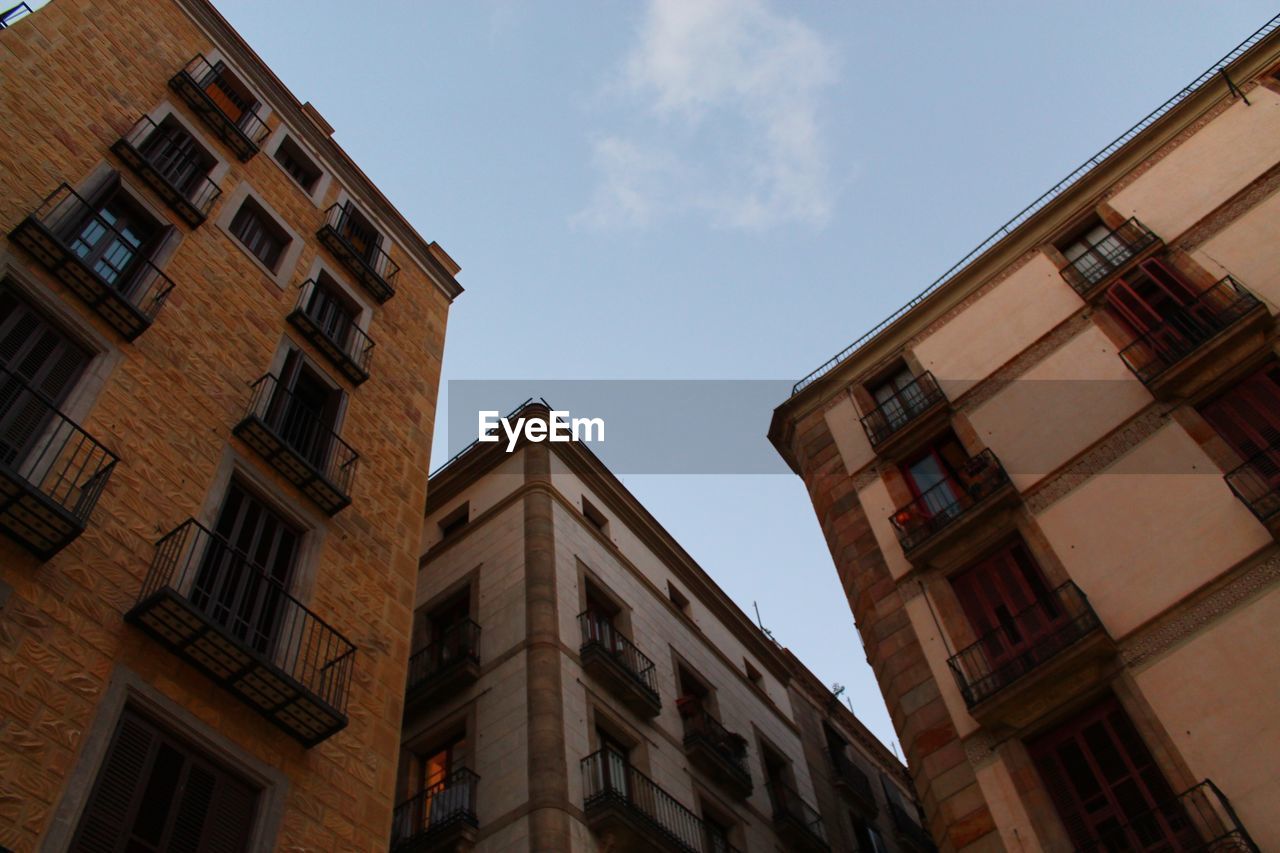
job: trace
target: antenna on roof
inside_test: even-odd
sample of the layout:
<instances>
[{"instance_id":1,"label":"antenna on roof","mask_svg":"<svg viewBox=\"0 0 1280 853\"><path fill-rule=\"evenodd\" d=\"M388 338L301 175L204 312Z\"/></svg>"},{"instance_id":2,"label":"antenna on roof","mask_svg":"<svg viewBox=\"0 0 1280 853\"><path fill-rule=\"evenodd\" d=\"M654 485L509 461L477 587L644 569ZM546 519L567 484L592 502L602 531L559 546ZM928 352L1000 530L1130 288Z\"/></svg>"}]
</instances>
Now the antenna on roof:
<instances>
[{"instance_id":1,"label":"antenna on roof","mask_svg":"<svg viewBox=\"0 0 1280 853\"><path fill-rule=\"evenodd\" d=\"M753 606L757 619L758 627L776 646L777 642L771 631L763 626L757 601L753 601Z\"/></svg>"}]
</instances>

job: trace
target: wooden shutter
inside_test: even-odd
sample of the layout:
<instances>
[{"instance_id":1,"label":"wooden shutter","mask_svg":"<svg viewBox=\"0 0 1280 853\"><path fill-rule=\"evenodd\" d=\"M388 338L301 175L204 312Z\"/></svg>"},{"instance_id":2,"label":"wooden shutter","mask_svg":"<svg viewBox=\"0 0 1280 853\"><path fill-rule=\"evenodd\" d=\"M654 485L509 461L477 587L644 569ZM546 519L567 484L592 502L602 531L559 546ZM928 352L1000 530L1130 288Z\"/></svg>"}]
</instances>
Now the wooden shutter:
<instances>
[{"instance_id":1,"label":"wooden shutter","mask_svg":"<svg viewBox=\"0 0 1280 853\"><path fill-rule=\"evenodd\" d=\"M165 851L169 853L238 853L247 849L256 810L257 793L250 785L205 760L199 753L127 709L121 719L69 850L73 853L115 853L119 851Z\"/></svg>"},{"instance_id":2,"label":"wooden shutter","mask_svg":"<svg viewBox=\"0 0 1280 853\"><path fill-rule=\"evenodd\" d=\"M1063 614L1051 595L1041 572L1020 543L1013 543L952 577L951 582L963 609L976 634L984 640L990 663L993 667L1037 642ZM1035 603L1041 603L1043 607L1028 611Z\"/></svg>"},{"instance_id":3,"label":"wooden shutter","mask_svg":"<svg viewBox=\"0 0 1280 853\"><path fill-rule=\"evenodd\" d=\"M1280 443L1280 366L1272 365L1246 378L1217 399L1202 407L1201 413L1215 430L1240 457L1242 462L1249 460L1266 450Z\"/></svg>"}]
</instances>

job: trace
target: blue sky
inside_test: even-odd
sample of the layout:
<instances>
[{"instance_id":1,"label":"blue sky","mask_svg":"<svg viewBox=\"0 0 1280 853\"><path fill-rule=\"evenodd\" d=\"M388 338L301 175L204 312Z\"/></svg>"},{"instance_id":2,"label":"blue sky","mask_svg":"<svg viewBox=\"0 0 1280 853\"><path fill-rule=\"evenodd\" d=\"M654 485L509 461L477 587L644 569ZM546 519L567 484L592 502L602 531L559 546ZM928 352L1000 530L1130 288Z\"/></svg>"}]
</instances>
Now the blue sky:
<instances>
[{"instance_id":1,"label":"blue sky","mask_svg":"<svg viewBox=\"0 0 1280 853\"><path fill-rule=\"evenodd\" d=\"M426 238L438 240L461 264L465 292L450 314L443 379L798 379L915 294L1015 212L1209 66L1277 11L1263 2L1081 2L859 3L716 0L381 2L361 8L328 0L214 0L217 6L301 100L311 100L336 129L335 137ZM803 486L795 476L648 476L624 476L627 485L747 613L758 601L765 625L828 683L841 682L860 717L887 742L895 738ZM442 407L436 461L447 458ZM761 443L772 413L758 412Z\"/></svg>"}]
</instances>

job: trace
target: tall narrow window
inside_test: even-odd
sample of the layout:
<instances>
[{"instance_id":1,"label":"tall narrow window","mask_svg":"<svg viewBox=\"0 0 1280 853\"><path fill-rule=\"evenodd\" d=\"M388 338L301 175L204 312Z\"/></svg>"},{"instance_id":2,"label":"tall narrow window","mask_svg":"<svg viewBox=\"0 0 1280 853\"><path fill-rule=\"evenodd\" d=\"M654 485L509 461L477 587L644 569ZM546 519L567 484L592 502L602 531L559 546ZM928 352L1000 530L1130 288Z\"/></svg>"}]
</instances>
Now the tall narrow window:
<instances>
[{"instance_id":1,"label":"tall narrow window","mask_svg":"<svg viewBox=\"0 0 1280 853\"><path fill-rule=\"evenodd\" d=\"M304 310L330 341L341 348L345 348L356 324L357 311L333 281L323 274L315 279L315 284Z\"/></svg>"},{"instance_id":2,"label":"tall narrow window","mask_svg":"<svg viewBox=\"0 0 1280 853\"><path fill-rule=\"evenodd\" d=\"M884 418L890 431L897 430L919 413L928 407L928 401L916 378L909 368L903 365L889 375L872 386L871 392Z\"/></svg>"},{"instance_id":3,"label":"tall narrow window","mask_svg":"<svg viewBox=\"0 0 1280 853\"><path fill-rule=\"evenodd\" d=\"M143 261L156 251L172 228L163 227L120 187L119 175L115 175L93 196L82 217L69 219L61 225L68 248L107 285L127 298L139 282Z\"/></svg>"},{"instance_id":4,"label":"tall narrow window","mask_svg":"<svg viewBox=\"0 0 1280 853\"><path fill-rule=\"evenodd\" d=\"M1201 413L1214 429L1241 458L1243 463L1280 444L1280 364L1271 364L1246 378L1214 400L1201 407Z\"/></svg>"},{"instance_id":5,"label":"tall narrow window","mask_svg":"<svg viewBox=\"0 0 1280 853\"><path fill-rule=\"evenodd\" d=\"M170 185L189 198L202 187L206 178L216 161L171 114L159 123L156 129L141 143L140 152Z\"/></svg>"},{"instance_id":6,"label":"tall narrow window","mask_svg":"<svg viewBox=\"0 0 1280 853\"><path fill-rule=\"evenodd\" d=\"M121 718L69 849L74 853L95 853L102 850L143 851L179 850L226 851L247 851L257 807L258 793L250 784L207 759L199 752L127 709Z\"/></svg>"},{"instance_id":7,"label":"tall narrow window","mask_svg":"<svg viewBox=\"0 0 1280 853\"><path fill-rule=\"evenodd\" d=\"M334 433L343 393L327 381L294 350L288 353L274 394L269 407L269 421L279 436L297 453L321 471L327 471L333 444Z\"/></svg>"},{"instance_id":8,"label":"tall narrow window","mask_svg":"<svg viewBox=\"0 0 1280 853\"><path fill-rule=\"evenodd\" d=\"M340 233L362 259L377 268L376 258L382 239L376 228L372 224L351 202L346 202L341 222Z\"/></svg>"},{"instance_id":9,"label":"tall narrow window","mask_svg":"<svg viewBox=\"0 0 1280 853\"><path fill-rule=\"evenodd\" d=\"M290 136L285 136L280 143L275 152L275 158L287 174L309 194L313 193L322 173L320 169L314 162Z\"/></svg>"},{"instance_id":10,"label":"tall narrow window","mask_svg":"<svg viewBox=\"0 0 1280 853\"><path fill-rule=\"evenodd\" d=\"M1065 611L1051 595L1041 571L1020 543L1014 543L954 575L950 580L968 620L983 645L989 668L994 671L1026 651L1066 618Z\"/></svg>"},{"instance_id":11,"label":"tall narrow window","mask_svg":"<svg viewBox=\"0 0 1280 853\"><path fill-rule=\"evenodd\" d=\"M239 125L256 119L254 112L258 104L247 88L236 79L222 61L217 61L211 68L199 84L208 96L229 119Z\"/></svg>"},{"instance_id":12,"label":"tall narrow window","mask_svg":"<svg viewBox=\"0 0 1280 853\"><path fill-rule=\"evenodd\" d=\"M917 501L919 509L931 516L944 516L958 511L957 503L963 491L969 456L954 436L949 436L903 464L902 468L903 476Z\"/></svg>"},{"instance_id":13,"label":"tall narrow window","mask_svg":"<svg viewBox=\"0 0 1280 853\"><path fill-rule=\"evenodd\" d=\"M283 229L252 199L246 198L242 205L231 221L230 230L252 255L271 271L275 272L285 249L290 241Z\"/></svg>"}]
</instances>

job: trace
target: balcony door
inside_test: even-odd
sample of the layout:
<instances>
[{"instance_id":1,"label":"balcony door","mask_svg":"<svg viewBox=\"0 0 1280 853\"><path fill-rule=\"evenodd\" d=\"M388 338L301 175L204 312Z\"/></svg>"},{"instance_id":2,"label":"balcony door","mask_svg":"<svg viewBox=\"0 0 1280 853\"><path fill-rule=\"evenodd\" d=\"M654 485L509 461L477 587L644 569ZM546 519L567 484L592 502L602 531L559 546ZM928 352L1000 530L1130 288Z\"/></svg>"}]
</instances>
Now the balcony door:
<instances>
[{"instance_id":1,"label":"balcony door","mask_svg":"<svg viewBox=\"0 0 1280 853\"><path fill-rule=\"evenodd\" d=\"M271 402L268 422L289 447L321 471L326 473L333 444L333 429L336 423L342 393L326 381L294 350L288 354Z\"/></svg>"},{"instance_id":2,"label":"balcony door","mask_svg":"<svg viewBox=\"0 0 1280 853\"><path fill-rule=\"evenodd\" d=\"M146 139L140 147L140 153L168 183L188 198L194 194L202 179L206 177L214 164L213 158L208 155L189 132L171 117L161 123Z\"/></svg>"},{"instance_id":3,"label":"balcony door","mask_svg":"<svg viewBox=\"0 0 1280 853\"><path fill-rule=\"evenodd\" d=\"M217 61L198 84L227 118L239 126L246 124L253 117L257 102L247 91L232 78L224 62Z\"/></svg>"},{"instance_id":4,"label":"balcony door","mask_svg":"<svg viewBox=\"0 0 1280 853\"><path fill-rule=\"evenodd\" d=\"M1272 364L1248 377L1199 410L1214 429L1239 456L1242 463L1249 463L1254 472L1273 489L1280 487L1280 365Z\"/></svg>"},{"instance_id":5,"label":"balcony door","mask_svg":"<svg viewBox=\"0 0 1280 853\"><path fill-rule=\"evenodd\" d=\"M1185 351L1190 343L1203 337L1203 330L1210 327L1212 317L1202 316L1204 309L1197 304L1199 294L1180 274L1159 260L1149 259L1140 263L1136 272L1117 282L1108 290L1107 301L1112 309L1136 335L1143 337L1158 354L1172 360Z\"/></svg>"},{"instance_id":6,"label":"balcony door","mask_svg":"<svg viewBox=\"0 0 1280 853\"><path fill-rule=\"evenodd\" d=\"M214 622L256 651L268 655L272 652L282 627L282 616L300 545L301 532L237 482L231 482L214 530L215 536L205 550L189 599Z\"/></svg>"},{"instance_id":7,"label":"balcony door","mask_svg":"<svg viewBox=\"0 0 1280 853\"><path fill-rule=\"evenodd\" d=\"M1014 543L954 575L950 580L967 618L982 645L990 672L994 672L1034 647L1037 642L1057 628L1066 618L1065 612L1053 596L1040 570L1021 543Z\"/></svg>"},{"instance_id":8,"label":"balcony door","mask_svg":"<svg viewBox=\"0 0 1280 853\"><path fill-rule=\"evenodd\" d=\"M629 772L630 764L630 747L603 729L597 729L597 737L601 759L602 786L601 791L627 798L631 796L631 788Z\"/></svg>"},{"instance_id":9,"label":"balcony door","mask_svg":"<svg viewBox=\"0 0 1280 853\"><path fill-rule=\"evenodd\" d=\"M463 736L457 736L422 757L420 782L423 793L422 816L423 823L422 830L444 822L458 813L469 809L467 786L454 784L454 774L462 767L460 756L465 751L465 740Z\"/></svg>"},{"instance_id":10,"label":"balcony door","mask_svg":"<svg viewBox=\"0 0 1280 853\"><path fill-rule=\"evenodd\" d=\"M474 651L472 644L470 609L470 590L466 589L432 611L427 620L430 633L432 647L436 650L432 663L435 668L441 669L471 655Z\"/></svg>"},{"instance_id":11,"label":"balcony door","mask_svg":"<svg viewBox=\"0 0 1280 853\"><path fill-rule=\"evenodd\" d=\"M949 437L903 464L902 471L905 479L914 496L917 509L926 518L945 517L958 513L958 502L963 493L964 471L969 456L954 437Z\"/></svg>"},{"instance_id":12,"label":"balcony door","mask_svg":"<svg viewBox=\"0 0 1280 853\"><path fill-rule=\"evenodd\" d=\"M328 339L345 352L348 348L348 339L355 324L355 313L346 302L338 294L337 288L319 276L304 308L305 312Z\"/></svg>"},{"instance_id":13,"label":"balcony door","mask_svg":"<svg viewBox=\"0 0 1280 853\"><path fill-rule=\"evenodd\" d=\"M356 252L360 258L380 273L376 261L382 237L367 218L359 212L351 202L347 202L344 206L339 230L341 235Z\"/></svg>"},{"instance_id":14,"label":"balcony door","mask_svg":"<svg viewBox=\"0 0 1280 853\"><path fill-rule=\"evenodd\" d=\"M101 281L128 299L141 281L139 272L147 256L157 248L171 229L162 227L120 188L118 174L114 176L83 211L83 216L76 218L67 237L67 246Z\"/></svg>"},{"instance_id":15,"label":"balcony door","mask_svg":"<svg viewBox=\"0 0 1280 853\"><path fill-rule=\"evenodd\" d=\"M1097 849L1168 853L1205 848L1181 806L1172 801L1174 794L1126 713L1114 697L1109 698L1027 743L1027 748L1075 847L1086 848L1097 842Z\"/></svg>"},{"instance_id":16,"label":"balcony door","mask_svg":"<svg viewBox=\"0 0 1280 853\"><path fill-rule=\"evenodd\" d=\"M926 398L910 369L904 366L872 389L872 394L884 417L890 432L897 430L927 407Z\"/></svg>"},{"instance_id":17,"label":"balcony door","mask_svg":"<svg viewBox=\"0 0 1280 853\"><path fill-rule=\"evenodd\" d=\"M0 464L17 467L29 456L48 427L57 407L63 403L90 360L90 355L34 311L9 288L0 286Z\"/></svg>"}]
</instances>

